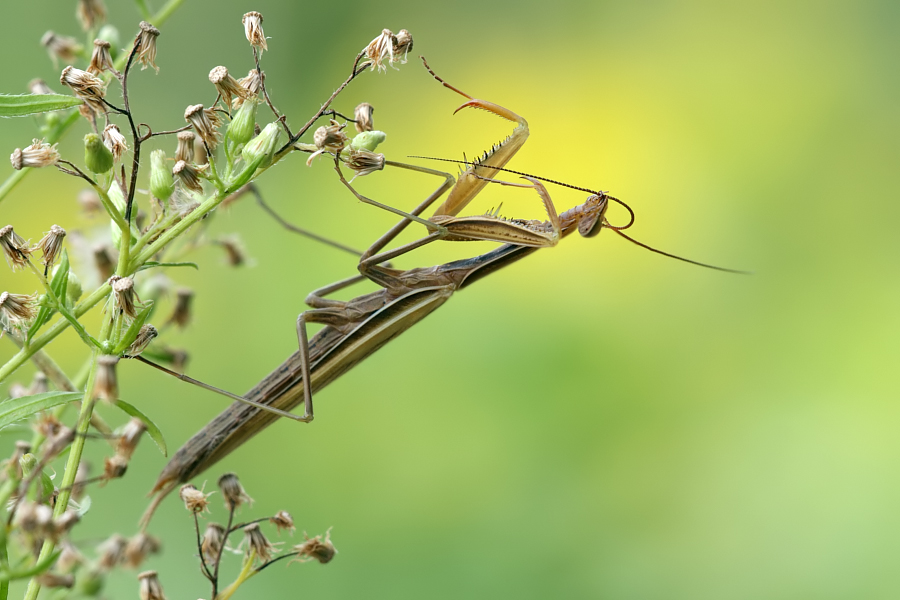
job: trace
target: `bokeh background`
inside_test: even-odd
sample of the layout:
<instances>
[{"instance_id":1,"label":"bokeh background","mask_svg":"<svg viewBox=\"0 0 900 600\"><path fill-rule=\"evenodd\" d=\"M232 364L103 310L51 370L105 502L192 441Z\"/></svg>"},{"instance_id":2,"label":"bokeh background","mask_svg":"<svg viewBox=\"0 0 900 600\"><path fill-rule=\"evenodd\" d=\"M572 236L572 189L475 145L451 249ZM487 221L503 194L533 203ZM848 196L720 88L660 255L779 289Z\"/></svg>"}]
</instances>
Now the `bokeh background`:
<instances>
[{"instance_id":1,"label":"bokeh background","mask_svg":"<svg viewBox=\"0 0 900 600\"><path fill-rule=\"evenodd\" d=\"M727 275L663 259L610 234L566 241L479 282L318 395L315 424L278 423L208 473L209 488L222 471L236 470L256 503L245 518L290 510L302 532L331 532L340 553L331 564L279 565L246 584L243 598L612 598L619 599L896 598L900 593L900 409L897 378L900 281L898 262L898 32L900 5L895 2L476 2L304 3L273 0L187 0L159 37L159 76L148 70L133 77L135 112L156 128L179 127L185 105L210 101L209 69L221 63L240 75L252 66L239 19L248 9L263 12L270 49L262 61L274 102L298 128L343 79L356 53L384 28L408 28L438 74L473 95L505 105L527 118L533 134L510 167L608 191L629 202L639 214L633 236L682 256L755 272L752 276ZM238 393L248 389L296 348L294 320L308 291L354 272L353 258L288 234L247 200L215 215L211 235L239 234L254 264L231 270L217 247L198 251L199 273L173 269L169 277L196 290L195 321L185 333L170 332L165 342L190 350L189 374ZM473 156L510 132L508 124L476 110L451 114L462 99L438 85L413 58L399 70L359 77L334 106L346 112L363 100L376 106L376 126L388 132L385 155ZM291 221L362 248L396 220L349 197L325 161L307 169L297 155L269 173L260 184L269 201ZM72 0L5 4L0 40L4 92L20 93L31 77L59 78L38 42L45 29L79 35ZM224 407L223 400L128 362L120 367L123 396L155 418L174 449ZM106 225L78 214L76 181L48 170L34 174L0 205L0 219L35 240L55 222L91 237ZM88 548L114 530L130 536L164 458L147 441L124 479L94 492L94 508L78 531ZM209 597L194 560L192 521L174 497L162 507L151 531L165 540L165 553L150 560L170 598ZM357 180L360 192L407 210L438 184L429 177L388 171ZM477 199L472 215L503 202L504 214L541 217L533 194L497 187ZM434 264L484 251L491 245L445 245L402 258L402 266ZM9 150L29 143L35 122L19 119L0 122L0 146ZM49 348L65 369L76 372L83 354L75 335L66 335ZM108 581L106 598L137 597L135 573L117 572ZM130 36L139 19L129 1L108 2L112 21ZM1 289L30 293L35 282L0 268ZM561 210L582 202L584 194L550 189ZM60 145L64 153L79 161L82 126ZM240 559L229 556L224 569L236 571ZM0 360L14 351L4 340Z\"/></svg>"}]
</instances>

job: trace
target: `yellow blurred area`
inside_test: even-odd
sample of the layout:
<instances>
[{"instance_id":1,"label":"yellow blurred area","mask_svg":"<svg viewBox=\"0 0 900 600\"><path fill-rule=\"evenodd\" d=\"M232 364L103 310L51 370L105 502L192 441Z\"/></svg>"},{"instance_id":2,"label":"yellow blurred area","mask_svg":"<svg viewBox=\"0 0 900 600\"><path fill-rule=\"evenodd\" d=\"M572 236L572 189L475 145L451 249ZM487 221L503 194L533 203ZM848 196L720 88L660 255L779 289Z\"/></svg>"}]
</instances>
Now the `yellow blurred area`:
<instances>
[{"instance_id":1,"label":"yellow blurred area","mask_svg":"<svg viewBox=\"0 0 900 600\"><path fill-rule=\"evenodd\" d=\"M471 159L510 133L512 126L483 111L453 110L465 100L434 82L416 58L422 53L440 76L467 93L509 107L528 120L532 137L508 167L614 194L638 212L632 236L655 247L696 260L754 272L749 277L709 271L650 254L607 231L595 239L569 238L479 282L318 395L314 424L278 423L208 473L208 489L224 471L236 471L256 503L240 515L247 519L285 509L310 536L330 528L339 553L331 564L275 565L242 587L243 597L411 598L828 599L897 598L900 527L898 352L898 122L900 4L893 2L506 2L309 4L269 0L186 0L159 36L159 74L135 71L131 94L137 118L160 130L180 127L185 106L215 98L206 73L220 63L241 76L253 65L239 19L248 10L261 11L270 48L262 60L273 102L297 130L345 78L357 52L385 27L410 30L416 41L408 65L356 79L334 105L347 115L362 100L372 103L386 158L456 172L454 165L405 158L410 155ZM194 253L201 270L168 270L167 276L195 290L195 320L185 332L167 331L164 343L190 350L189 375L237 393L247 390L296 349L295 319L309 290L355 273L354 259L287 233L246 199L214 216L210 237L239 233L253 264L231 269L216 246ZM289 221L362 249L395 222L395 217L358 203L338 182L326 158L307 169L304 156L290 157L260 180L266 199ZM47 29L81 37L70 0L5 4L0 53L6 57L2 93L21 93L32 77L43 77L59 92L58 74L37 41ZM126 361L119 369L123 397L153 417L174 450L226 405L225 400ZM49 170L34 173L0 205L0 220L35 241L55 222L92 240L109 231L107 223L77 212L78 181ZM93 508L77 531L88 547L113 531L131 535L164 458L145 440L124 479L92 491ZM209 597L209 588L196 566L193 523L174 497L161 508L151 532L165 540L165 553L150 560L170 598ZM436 177L386 170L353 182L361 194L409 210L440 184ZM529 191L490 186L466 212L475 215L503 202L503 215L542 218L539 199ZM430 265L488 250L491 244L435 244L398 260L401 267ZM0 122L0 140L8 152L29 143L37 124L26 118ZM77 371L86 352L70 331L48 349L70 374ZM127 41L140 18L130 2L108 0L111 18ZM137 597L134 573L116 572L104 593L109 598ZM32 293L35 281L2 268L0 290ZM81 163L83 122L59 145L63 155ZM584 201L585 193L549 188L560 211ZM90 262L70 244L76 271L91 282ZM100 465L106 450L100 441L89 443L91 460ZM0 361L13 355L12 343L0 339ZM614 205L608 218L621 224L628 216ZM240 558L228 555L223 569L236 573ZM225 518L216 494L212 519Z\"/></svg>"}]
</instances>

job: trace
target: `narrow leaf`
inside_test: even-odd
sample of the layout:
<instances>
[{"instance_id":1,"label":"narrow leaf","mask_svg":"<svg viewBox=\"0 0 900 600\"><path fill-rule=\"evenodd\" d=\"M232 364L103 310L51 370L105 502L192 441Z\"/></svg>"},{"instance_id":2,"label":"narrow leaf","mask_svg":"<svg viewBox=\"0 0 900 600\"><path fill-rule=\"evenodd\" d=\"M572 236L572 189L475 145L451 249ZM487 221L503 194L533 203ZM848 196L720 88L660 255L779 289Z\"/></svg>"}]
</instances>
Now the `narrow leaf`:
<instances>
[{"instance_id":1,"label":"narrow leaf","mask_svg":"<svg viewBox=\"0 0 900 600\"><path fill-rule=\"evenodd\" d=\"M66 109L81 105L83 101L72 96L56 94L28 94L26 95L0 95L0 117L16 117Z\"/></svg>"},{"instance_id":2,"label":"narrow leaf","mask_svg":"<svg viewBox=\"0 0 900 600\"><path fill-rule=\"evenodd\" d=\"M38 412L63 404L80 400L84 394L80 392L63 392L56 391L33 395L13 399L8 399L0 403L0 429L20 420L24 419Z\"/></svg>"},{"instance_id":3,"label":"narrow leaf","mask_svg":"<svg viewBox=\"0 0 900 600\"><path fill-rule=\"evenodd\" d=\"M63 250L60 263L50 283L51 288L56 296L62 302L66 302L66 295L70 266L67 251ZM35 320L29 329L27 339L30 341L40 328L51 318L54 311L51 307L42 305Z\"/></svg>"},{"instance_id":4,"label":"narrow leaf","mask_svg":"<svg viewBox=\"0 0 900 600\"><path fill-rule=\"evenodd\" d=\"M190 267L199 270L199 266L193 262L162 262L148 261L137 270L139 271L137 272L156 267Z\"/></svg>"},{"instance_id":5,"label":"narrow leaf","mask_svg":"<svg viewBox=\"0 0 900 600\"><path fill-rule=\"evenodd\" d=\"M38 575L49 569L55 562L61 553L61 550L57 550L46 557L30 569L19 571L10 572L0 571L0 581L4 582L9 581L28 578Z\"/></svg>"},{"instance_id":6,"label":"narrow leaf","mask_svg":"<svg viewBox=\"0 0 900 600\"><path fill-rule=\"evenodd\" d=\"M147 426L147 432L153 440L163 455L167 457L167 446L162 434L156 424L134 406L121 400L117 400L115 404L118 407L124 412L133 417L140 419Z\"/></svg>"}]
</instances>

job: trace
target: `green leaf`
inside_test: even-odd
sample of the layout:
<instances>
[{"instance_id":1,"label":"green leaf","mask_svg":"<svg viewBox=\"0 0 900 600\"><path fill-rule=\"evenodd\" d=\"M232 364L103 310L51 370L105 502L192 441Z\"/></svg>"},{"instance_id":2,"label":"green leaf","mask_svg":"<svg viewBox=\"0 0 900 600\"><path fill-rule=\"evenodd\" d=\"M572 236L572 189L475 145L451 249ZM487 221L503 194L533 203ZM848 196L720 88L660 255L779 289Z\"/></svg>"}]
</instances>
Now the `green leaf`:
<instances>
[{"instance_id":1,"label":"green leaf","mask_svg":"<svg viewBox=\"0 0 900 600\"><path fill-rule=\"evenodd\" d=\"M0 582L4 582L21 579L29 578L42 573L52 567L56 560L63 551L57 550L46 557L31 568L26 570L12 572L0 571Z\"/></svg>"},{"instance_id":2,"label":"green leaf","mask_svg":"<svg viewBox=\"0 0 900 600\"><path fill-rule=\"evenodd\" d=\"M167 446L162 434L156 424L134 406L121 400L117 400L115 404L118 407L124 412L133 417L140 419L147 426L147 432L153 440L164 456L167 456Z\"/></svg>"},{"instance_id":3,"label":"green leaf","mask_svg":"<svg viewBox=\"0 0 900 600\"><path fill-rule=\"evenodd\" d=\"M16 117L66 109L81 105L83 101L72 96L56 94L28 94L26 95L0 95L0 117Z\"/></svg>"},{"instance_id":4,"label":"green leaf","mask_svg":"<svg viewBox=\"0 0 900 600\"><path fill-rule=\"evenodd\" d=\"M193 262L162 262L148 261L138 269L138 272L155 267L190 267L199 270L199 266Z\"/></svg>"},{"instance_id":5,"label":"green leaf","mask_svg":"<svg viewBox=\"0 0 900 600\"><path fill-rule=\"evenodd\" d=\"M122 354L135 340L141 328L150 316L154 303L148 300L146 305L137 315L113 352L113 354L118 355Z\"/></svg>"},{"instance_id":6,"label":"green leaf","mask_svg":"<svg viewBox=\"0 0 900 600\"><path fill-rule=\"evenodd\" d=\"M64 250L58 267L50 283L51 288L58 299L62 302L66 302L66 294L70 265L66 249ZM28 331L27 338L30 341L39 330L51 317L55 310L48 306L42 306L34 322Z\"/></svg>"},{"instance_id":7,"label":"green leaf","mask_svg":"<svg viewBox=\"0 0 900 600\"><path fill-rule=\"evenodd\" d=\"M6 400L0 403L0 429L20 420L24 419L36 413L53 407L82 399L83 394L79 392L65 392L56 391Z\"/></svg>"}]
</instances>

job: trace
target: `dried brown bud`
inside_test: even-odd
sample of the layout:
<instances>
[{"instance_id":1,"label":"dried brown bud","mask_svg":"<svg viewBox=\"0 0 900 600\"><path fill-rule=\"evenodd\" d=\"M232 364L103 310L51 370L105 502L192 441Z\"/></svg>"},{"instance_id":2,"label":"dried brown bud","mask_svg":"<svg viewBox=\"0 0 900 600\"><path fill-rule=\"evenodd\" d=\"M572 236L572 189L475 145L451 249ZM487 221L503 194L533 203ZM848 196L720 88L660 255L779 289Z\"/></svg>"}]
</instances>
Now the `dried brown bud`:
<instances>
[{"instance_id":1,"label":"dried brown bud","mask_svg":"<svg viewBox=\"0 0 900 600\"><path fill-rule=\"evenodd\" d=\"M84 563L85 561L84 557L77 549L74 545L67 541L61 543L62 551L56 563L56 568L65 573L72 571L76 567Z\"/></svg>"},{"instance_id":2,"label":"dried brown bud","mask_svg":"<svg viewBox=\"0 0 900 600\"><path fill-rule=\"evenodd\" d=\"M120 277L113 274L108 281L112 288L114 299L117 306L121 313L129 318L134 319L137 315L137 302L141 302L134 289L134 280L128 277Z\"/></svg>"},{"instance_id":3,"label":"dried brown bud","mask_svg":"<svg viewBox=\"0 0 900 600\"><path fill-rule=\"evenodd\" d=\"M147 427L141 419L135 418L131 418L123 428L116 447L116 454L121 456L127 460L131 458L143 433L146 431Z\"/></svg>"},{"instance_id":4,"label":"dried brown bud","mask_svg":"<svg viewBox=\"0 0 900 600\"><path fill-rule=\"evenodd\" d=\"M169 321L183 328L191 321L191 305L194 293L191 289L185 288L181 288L177 291L176 300L176 304Z\"/></svg>"},{"instance_id":5,"label":"dried brown bud","mask_svg":"<svg viewBox=\"0 0 900 600\"><path fill-rule=\"evenodd\" d=\"M30 81L28 85L28 89L31 94L53 94L55 93L47 84L44 80L38 78Z\"/></svg>"},{"instance_id":6,"label":"dried brown bud","mask_svg":"<svg viewBox=\"0 0 900 600\"><path fill-rule=\"evenodd\" d=\"M372 105L364 102L358 105L355 110L355 127L358 132L369 131L374 131L374 121L373 117L374 109Z\"/></svg>"},{"instance_id":7,"label":"dried brown bud","mask_svg":"<svg viewBox=\"0 0 900 600\"><path fill-rule=\"evenodd\" d=\"M48 572L44 572L36 578L38 583L43 587L48 588L70 588L74 586L75 580L74 575L70 574L56 574Z\"/></svg>"},{"instance_id":8,"label":"dried brown bud","mask_svg":"<svg viewBox=\"0 0 900 600\"><path fill-rule=\"evenodd\" d=\"M128 459L118 454L116 454L111 457L105 457L104 466L103 480L106 481L124 476L127 470L128 464Z\"/></svg>"},{"instance_id":9,"label":"dried brown bud","mask_svg":"<svg viewBox=\"0 0 900 600\"><path fill-rule=\"evenodd\" d=\"M246 98L250 95L249 91L240 85L238 81L229 74L227 68L223 66L217 66L210 71L209 75L209 79L214 85L221 96L226 106L232 105L232 97L235 96Z\"/></svg>"},{"instance_id":10,"label":"dried brown bud","mask_svg":"<svg viewBox=\"0 0 900 600\"><path fill-rule=\"evenodd\" d=\"M33 428L37 434L46 438L50 438L56 435L61 430L63 426L56 416L50 413L45 412L40 414L34 423Z\"/></svg>"},{"instance_id":11,"label":"dried brown bud","mask_svg":"<svg viewBox=\"0 0 900 600\"><path fill-rule=\"evenodd\" d=\"M365 150L351 150L346 163L348 167L356 173L354 179L357 177L365 176L379 170L383 170L385 163L385 158L383 154L378 154Z\"/></svg>"},{"instance_id":12,"label":"dried brown bud","mask_svg":"<svg viewBox=\"0 0 900 600\"><path fill-rule=\"evenodd\" d=\"M31 502L25 502L19 506L14 518L14 524L24 532L33 535L44 535L49 532L52 526L53 516L53 511L48 505Z\"/></svg>"},{"instance_id":13,"label":"dried brown bud","mask_svg":"<svg viewBox=\"0 0 900 600\"><path fill-rule=\"evenodd\" d=\"M115 356L107 355L102 355L98 358L97 371L95 381L93 398L97 399L101 399L113 402L118 399L118 392L116 368L119 358Z\"/></svg>"},{"instance_id":14,"label":"dried brown bud","mask_svg":"<svg viewBox=\"0 0 900 600\"><path fill-rule=\"evenodd\" d=\"M209 523L204 532L201 544L201 550L207 563L213 563L218 556L225 541L225 528L221 525L217 523Z\"/></svg>"},{"instance_id":15,"label":"dried brown bud","mask_svg":"<svg viewBox=\"0 0 900 600\"><path fill-rule=\"evenodd\" d=\"M120 161L125 152L128 150L126 139L122 134L118 126L114 124L109 124L104 129L102 133L102 140L107 149L111 151L116 162Z\"/></svg>"},{"instance_id":16,"label":"dried brown bud","mask_svg":"<svg viewBox=\"0 0 900 600\"><path fill-rule=\"evenodd\" d=\"M157 554L161 548L159 540L142 532L137 534L129 540L124 552L125 556L124 564L128 567L133 568L139 567L143 562L147 555Z\"/></svg>"},{"instance_id":17,"label":"dried brown bud","mask_svg":"<svg viewBox=\"0 0 900 600\"><path fill-rule=\"evenodd\" d=\"M194 159L194 151L195 135L193 131L188 130L182 131L177 134L177 147L175 155L175 161L183 161L187 163L192 163Z\"/></svg>"},{"instance_id":18,"label":"dried brown bud","mask_svg":"<svg viewBox=\"0 0 900 600\"><path fill-rule=\"evenodd\" d=\"M63 514L55 518L52 525L53 531L51 538L58 541L67 535L75 524L76 524L80 521L81 517L77 512L70 510L66 510Z\"/></svg>"},{"instance_id":19,"label":"dried brown bud","mask_svg":"<svg viewBox=\"0 0 900 600\"><path fill-rule=\"evenodd\" d=\"M245 36L252 46L258 48L260 51L268 49L266 39L262 28L263 16L258 12L252 11L245 14L242 19L245 30Z\"/></svg>"},{"instance_id":20,"label":"dried brown bud","mask_svg":"<svg viewBox=\"0 0 900 600\"><path fill-rule=\"evenodd\" d=\"M222 237L214 241L215 244L219 245L225 250L227 258L228 264L233 267L238 267L244 265L247 259L243 248L240 242L236 236L229 236L227 237Z\"/></svg>"},{"instance_id":21,"label":"dried brown bud","mask_svg":"<svg viewBox=\"0 0 900 600\"><path fill-rule=\"evenodd\" d=\"M94 75L98 75L104 71L109 71L113 73L117 73L110 52L111 45L108 41L97 39L93 42L94 47L87 71Z\"/></svg>"},{"instance_id":22,"label":"dried brown bud","mask_svg":"<svg viewBox=\"0 0 900 600\"><path fill-rule=\"evenodd\" d=\"M108 571L113 569L124 560L125 549L129 540L118 534L114 534L101 544L97 549L99 555L98 564L100 568Z\"/></svg>"},{"instance_id":23,"label":"dried brown bud","mask_svg":"<svg viewBox=\"0 0 900 600\"><path fill-rule=\"evenodd\" d=\"M340 153L349 141L347 135L342 131L345 127L346 123L340 124L336 121L332 119L329 126L323 126L318 128L314 134L314 141L317 151L311 154L306 163L309 167L317 156L326 152Z\"/></svg>"},{"instance_id":24,"label":"dried brown bud","mask_svg":"<svg viewBox=\"0 0 900 600\"><path fill-rule=\"evenodd\" d=\"M268 520L277 527L278 531L287 530L292 535L296 528L295 528L293 520L290 514L286 511L282 510L277 513Z\"/></svg>"},{"instance_id":25,"label":"dried brown bud","mask_svg":"<svg viewBox=\"0 0 900 600\"><path fill-rule=\"evenodd\" d=\"M176 162L172 172L175 179L186 189L199 193L203 192L202 183L199 177L200 169L182 160Z\"/></svg>"},{"instance_id":26,"label":"dried brown bud","mask_svg":"<svg viewBox=\"0 0 900 600\"><path fill-rule=\"evenodd\" d=\"M42 252L42 262L47 268L55 262L59 255L62 248L63 239L65 238L66 232L61 226L54 224L41 240L38 242L37 246Z\"/></svg>"},{"instance_id":27,"label":"dried brown bud","mask_svg":"<svg viewBox=\"0 0 900 600\"><path fill-rule=\"evenodd\" d=\"M213 109L204 109L202 104L188 106L185 111L184 116L185 120L191 124L197 133L211 151L221 142L221 135L218 130L222 123L220 118Z\"/></svg>"},{"instance_id":28,"label":"dried brown bud","mask_svg":"<svg viewBox=\"0 0 900 600\"><path fill-rule=\"evenodd\" d=\"M0 316L2 316L3 321L12 326L18 326L23 324L34 317L36 313L36 308L33 296L3 292L0 296Z\"/></svg>"},{"instance_id":29,"label":"dried brown bud","mask_svg":"<svg viewBox=\"0 0 900 600\"><path fill-rule=\"evenodd\" d=\"M103 114L106 110L103 100L105 96L105 89L103 81L91 73L69 66L62 71L60 82L64 85L71 88L77 97L83 100L88 107L94 112Z\"/></svg>"},{"instance_id":30,"label":"dried brown bud","mask_svg":"<svg viewBox=\"0 0 900 600\"><path fill-rule=\"evenodd\" d=\"M160 34L159 30L151 24L145 21L141 21L139 25L140 31L135 41L139 46L139 52L138 59L142 66L142 70L146 69L148 66L152 66L158 74L159 68L155 63L157 51L157 39Z\"/></svg>"},{"instance_id":31,"label":"dried brown bud","mask_svg":"<svg viewBox=\"0 0 900 600\"><path fill-rule=\"evenodd\" d=\"M150 343L150 342L158 336L158 332L155 326L151 324L145 324L140 329L136 338L125 352L125 356L132 357L140 355Z\"/></svg>"},{"instance_id":32,"label":"dried brown bud","mask_svg":"<svg viewBox=\"0 0 900 600\"><path fill-rule=\"evenodd\" d=\"M67 63L72 63L76 61L78 57L79 45L75 39L70 37L59 35L52 31L47 31L42 37L41 44L48 49L55 65L57 59Z\"/></svg>"},{"instance_id":33,"label":"dried brown bud","mask_svg":"<svg viewBox=\"0 0 900 600\"><path fill-rule=\"evenodd\" d=\"M297 556L297 561L304 562L313 559L323 564L330 562L338 552L330 540L330 528L326 533L323 541L322 536L317 536L311 539L304 534L306 541L301 544L294 546L293 550Z\"/></svg>"},{"instance_id":34,"label":"dried brown bud","mask_svg":"<svg viewBox=\"0 0 900 600\"><path fill-rule=\"evenodd\" d=\"M140 586L140 600L166 600L159 580L157 571L144 571L138 575Z\"/></svg>"},{"instance_id":35,"label":"dried brown bud","mask_svg":"<svg viewBox=\"0 0 900 600\"><path fill-rule=\"evenodd\" d=\"M265 74L255 69L251 69L246 77L237 80L237 83L248 92L245 96L236 96L232 102L232 108L235 109L239 108L246 98L255 97L262 88L262 84L265 78Z\"/></svg>"},{"instance_id":36,"label":"dried brown bud","mask_svg":"<svg viewBox=\"0 0 900 600\"><path fill-rule=\"evenodd\" d=\"M28 257L32 251L28 242L15 232L12 225L7 225L0 229L0 246L12 271L25 268L28 261Z\"/></svg>"},{"instance_id":37,"label":"dried brown bud","mask_svg":"<svg viewBox=\"0 0 900 600\"><path fill-rule=\"evenodd\" d=\"M12 166L17 170L27 167L32 168L41 168L54 165L60 160L60 156L58 152L55 144L52 145L45 143L40 139L33 139L32 144L24 149L16 148L10 157Z\"/></svg>"},{"instance_id":38,"label":"dried brown bud","mask_svg":"<svg viewBox=\"0 0 900 600\"><path fill-rule=\"evenodd\" d=\"M218 481L218 485L225 501L225 505L229 510L233 510L241 506L246 502L252 506L253 500L247 494L235 473L226 473L221 476Z\"/></svg>"},{"instance_id":39,"label":"dried brown bud","mask_svg":"<svg viewBox=\"0 0 900 600\"><path fill-rule=\"evenodd\" d=\"M402 29L395 37L395 43L392 50L393 56L392 62L396 61L406 65L408 52L413 49L413 39L410 33L406 29ZM403 57L399 58L402 53Z\"/></svg>"},{"instance_id":40,"label":"dried brown bud","mask_svg":"<svg viewBox=\"0 0 900 600\"><path fill-rule=\"evenodd\" d=\"M93 247L94 260L101 280L107 280L111 278L115 268L115 263L111 255L111 249L107 246L103 244L99 244Z\"/></svg>"},{"instance_id":41,"label":"dried brown bud","mask_svg":"<svg viewBox=\"0 0 900 600\"><path fill-rule=\"evenodd\" d=\"M185 484L180 489L179 496L185 504L186 509L191 513L211 512L208 507L209 503L208 497L213 493L206 494L201 490L197 489L193 484Z\"/></svg>"},{"instance_id":42,"label":"dried brown bud","mask_svg":"<svg viewBox=\"0 0 900 600\"><path fill-rule=\"evenodd\" d=\"M88 31L103 23L106 19L107 14L105 6L101 0L79 0L77 8L76 14L83 27L84 31Z\"/></svg>"},{"instance_id":43,"label":"dried brown bud","mask_svg":"<svg viewBox=\"0 0 900 600\"><path fill-rule=\"evenodd\" d=\"M271 558L275 548L267 539L260 529L259 523L253 523L243 528L245 535L244 541L248 542L246 553L248 557L253 551L261 562L268 562Z\"/></svg>"}]
</instances>

